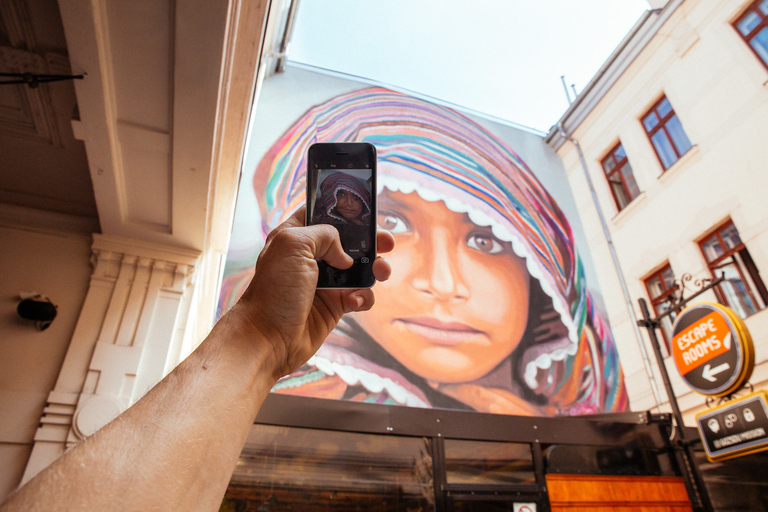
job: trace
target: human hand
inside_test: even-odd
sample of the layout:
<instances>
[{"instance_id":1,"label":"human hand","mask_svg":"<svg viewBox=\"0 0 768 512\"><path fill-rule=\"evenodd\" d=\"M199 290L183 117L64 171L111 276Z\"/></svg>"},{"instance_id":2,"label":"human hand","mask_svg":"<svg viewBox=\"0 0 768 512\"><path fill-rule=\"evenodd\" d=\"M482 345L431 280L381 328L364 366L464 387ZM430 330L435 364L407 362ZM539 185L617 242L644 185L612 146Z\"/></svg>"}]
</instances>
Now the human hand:
<instances>
[{"instance_id":1,"label":"human hand","mask_svg":"<svg viewBox=\"0 0 768 512\"><path fill-rule=\"evenodd\" d=\"M295 371L315 353L345 313L365 311L374 305L374 292L370 289L316 289L318 274L317 259L322 259L332 266L341 269L349 268L354 261L342 249L337 229L329 225L305 226L305 208L302 207L269 234L257 262L252 280L241 298L228 314L237 317L238 323L269 343L275 358L275 379ZM373 274L379 282L388 279L391 272L390 264L378 255L373 264ZM377 248L379 253L386 253L394 249L394 238L386 230L377 233Z\"/></svg>"}]
</instances>

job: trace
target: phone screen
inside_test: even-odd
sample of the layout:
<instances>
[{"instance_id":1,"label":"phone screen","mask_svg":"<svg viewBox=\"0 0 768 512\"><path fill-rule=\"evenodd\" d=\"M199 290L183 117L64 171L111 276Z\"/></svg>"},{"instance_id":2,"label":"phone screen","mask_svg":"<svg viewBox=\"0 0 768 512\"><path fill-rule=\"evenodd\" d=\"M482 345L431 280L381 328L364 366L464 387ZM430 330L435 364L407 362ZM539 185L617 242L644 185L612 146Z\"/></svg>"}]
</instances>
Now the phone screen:
<instances>
[{"instance_id":1,"label":"phone screen","mask_svg":"<svg viewBox=\"0 0 768 512\"><path fill-rule=\"evenodd\" d=\"M319 143L309 147L307 185L307 224L330 224L338 230L343 250L355 260L351 268L342 270L335 268L320 260L319 267L318 288L369 288L376 282L371 268L376 255L376 153L373 145L366 143Z\"/></svg>"}]
</instances>

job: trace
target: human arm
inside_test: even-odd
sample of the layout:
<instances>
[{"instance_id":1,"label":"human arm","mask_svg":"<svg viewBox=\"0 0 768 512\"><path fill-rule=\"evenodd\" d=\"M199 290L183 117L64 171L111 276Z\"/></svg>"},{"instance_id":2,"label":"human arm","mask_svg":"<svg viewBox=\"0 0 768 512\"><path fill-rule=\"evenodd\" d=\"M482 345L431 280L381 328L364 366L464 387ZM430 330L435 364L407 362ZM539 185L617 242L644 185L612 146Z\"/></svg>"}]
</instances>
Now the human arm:
<instances>
[{"instance_id":1,"label":"human arm","mask_svg":"<svg viewBox=\"0 0 768 512\"><path fill-rule=\"evenodd\" d=\"M277 379L301 366L318 348L345 312L368 310L375 302L372 290L316 290L318 257L339 268L347 268L352 260L342 251L337 232L332 226L304 227L303 208L270 234L257 263L253 280L238 303L220 320L199 347L171 373L127 411L49 466L0 506L1 511L16 510L217 510L240 452L262 402ZM373 268L378 280L389 277L389 265L378 257ZM392 235L381 232L378 239L380 253L393 249Z\"/></svg>"}]
</instances>

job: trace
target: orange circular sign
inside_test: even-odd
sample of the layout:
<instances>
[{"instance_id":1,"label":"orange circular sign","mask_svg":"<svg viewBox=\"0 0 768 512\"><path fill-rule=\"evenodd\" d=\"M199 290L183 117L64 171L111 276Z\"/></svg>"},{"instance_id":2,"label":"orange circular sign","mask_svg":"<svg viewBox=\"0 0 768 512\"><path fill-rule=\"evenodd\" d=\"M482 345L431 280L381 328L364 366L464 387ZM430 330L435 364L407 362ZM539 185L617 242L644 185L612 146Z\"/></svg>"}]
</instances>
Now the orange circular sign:
<instances>
[{"instance_id":1,"label":"orange circular sign","mask_svg":"<svg viewBox=\"0 0 768 512\"><path fill-rule=\"evenodd\" d=\"M676 318L673 328L672 351L676 366L683 379L696 392L711 396L724 396L737 390L750 377L754 364L753 347L751 337L742 319L730 309L719 304L702 302L688 307Z\"/></svg>"}]
</instances>

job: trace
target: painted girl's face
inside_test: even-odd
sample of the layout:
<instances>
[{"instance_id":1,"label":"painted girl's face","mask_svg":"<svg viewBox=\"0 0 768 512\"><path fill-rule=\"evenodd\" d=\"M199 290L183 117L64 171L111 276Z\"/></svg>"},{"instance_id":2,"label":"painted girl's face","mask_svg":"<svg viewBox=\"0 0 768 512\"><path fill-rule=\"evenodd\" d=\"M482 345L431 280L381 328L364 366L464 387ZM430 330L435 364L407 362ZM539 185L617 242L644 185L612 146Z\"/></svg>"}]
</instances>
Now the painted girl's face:
<instances>
[{"instance_id":1,"label":"painted girl's face","mask_svg":"<svg viewBox=\"0 0 768 512\"><path fill-rule=\"evenodd\" d=\"M363 212L363 204L361 199L351 192L341 188L337 193L336 198L337 199L336 208L342 216L349 220L354 220Z\"/></svg>"},{"instance_id":2,"label":"painted girl's face","mask_svg":"<svg viewBox=\"0 0 768 512\"><path fill-rule=\"evenodd\" d=\"M526 328L529 302L529 275L522 259L514 254L510 246L494 237L490 228L474 225L466 215L448 210L442 201L430 202L421 199L416 193L384 192L379 197L378 225L392 232L396 239L396 250L386 257L392 265L392 278L376 285L377 305L369 311L356 316L357 321L382 347L407 368L433 383L469 382L478 379L493 369L517 347Z\"/></svg>"}]
</instances>

